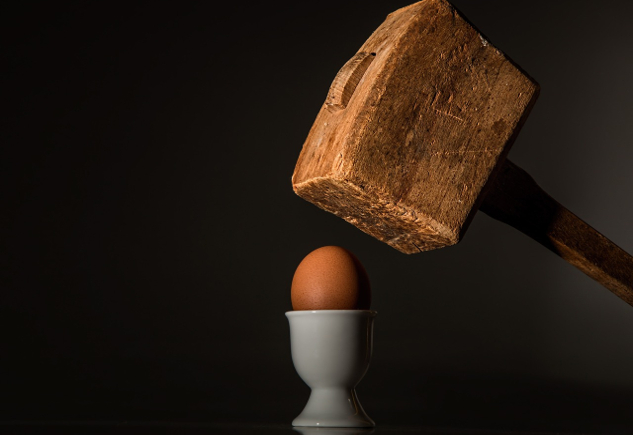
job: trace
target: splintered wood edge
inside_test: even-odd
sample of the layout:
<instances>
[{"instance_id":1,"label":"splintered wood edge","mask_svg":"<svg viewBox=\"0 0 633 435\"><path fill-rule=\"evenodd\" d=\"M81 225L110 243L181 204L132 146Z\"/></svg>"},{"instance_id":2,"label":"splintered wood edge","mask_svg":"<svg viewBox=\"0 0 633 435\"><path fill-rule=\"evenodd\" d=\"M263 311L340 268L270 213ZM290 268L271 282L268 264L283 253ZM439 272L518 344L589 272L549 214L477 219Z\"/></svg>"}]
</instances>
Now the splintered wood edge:
<instances>
[{"instance_id":1,"label":"splintered wood edge","mask_svg":"<svg viewBox=\"0 0 633 435\"><path fill-rule=\"evenodd\" d=\"M372 195L348 181L325 177L315 177L304 182L293 184L293 189L297 195L321 208L334 214L355 226L362 231L404 253L411 254L435 249L456 244L460 239L449 229L441 233L443 226L428 217L417 215L414 211ZM420 238L424 240L424 244L419 243Z\"/></svg>"},{"instance_id":2,"label":"splintered wood edge","mask_svg":"<svg viewBox=\"0 0 633 435\"><path fill-rule=\"evenodd\" d=\"M375 53L359 52L354 56L344 65L336 76L331 86L325 105L331 111L336 111L344 109L347 105L357 86L369 66L375 58Z\"/></svg>"}]
</instances>

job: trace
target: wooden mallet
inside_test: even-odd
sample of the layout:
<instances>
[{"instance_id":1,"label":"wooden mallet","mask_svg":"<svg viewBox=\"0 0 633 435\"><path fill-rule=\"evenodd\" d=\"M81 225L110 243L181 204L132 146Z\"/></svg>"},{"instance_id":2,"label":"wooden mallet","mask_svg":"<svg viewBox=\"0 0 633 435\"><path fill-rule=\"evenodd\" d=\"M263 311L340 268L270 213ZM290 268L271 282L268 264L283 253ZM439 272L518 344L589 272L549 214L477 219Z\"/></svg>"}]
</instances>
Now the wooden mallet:
<instances>
[{"instance_id":1,"label":"wooden mallet","mask_svg":"<svg viewBox=\"0 0 633 435\"><path fill-rule=\"evenodd\" d=\"M378 239L405 253L414 253L456 244L461 239L477 209L524 232L603 285L629 304L633 305L633 257L560 205L540 188L528 174L505 158L538 95L539 85L495 47L445 0L424 0L393 12L337 74L300 154L292 179L294 190L299 196L337 215Z\"/></svg>"}]
</instances>

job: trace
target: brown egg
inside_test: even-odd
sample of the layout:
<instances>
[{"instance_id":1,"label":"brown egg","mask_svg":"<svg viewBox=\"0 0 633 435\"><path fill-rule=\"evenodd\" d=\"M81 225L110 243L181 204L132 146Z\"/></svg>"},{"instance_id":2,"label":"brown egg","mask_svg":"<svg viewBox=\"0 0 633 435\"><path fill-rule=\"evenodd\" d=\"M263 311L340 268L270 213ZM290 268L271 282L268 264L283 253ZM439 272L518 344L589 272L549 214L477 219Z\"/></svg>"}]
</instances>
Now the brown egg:
<instances>
[{"instance_id":1,"label":"brown egg","mask_svg":"<svg viewBox=\"0 0 633 435\"><path fill-rule=\"evenodd\" d=\"M349 251L343 248L335 246L325 246L313 251L305 257L299 265L294 275L291 290L292 305L294 310L327 310L360 309L366 310L370 308L371 296L370 284L366 271L358 259Z\"/></svg>"}]
</instances>

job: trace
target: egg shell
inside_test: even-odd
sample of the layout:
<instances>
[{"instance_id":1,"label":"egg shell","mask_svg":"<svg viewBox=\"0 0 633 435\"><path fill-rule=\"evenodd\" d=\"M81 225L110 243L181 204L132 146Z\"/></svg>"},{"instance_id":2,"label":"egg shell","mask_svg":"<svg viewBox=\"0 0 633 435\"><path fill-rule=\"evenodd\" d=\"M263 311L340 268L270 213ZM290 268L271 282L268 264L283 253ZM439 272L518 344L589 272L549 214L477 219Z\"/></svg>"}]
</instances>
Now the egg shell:
<instances>
[{"instance_id":1,"label":"egg shell","mask_svg":"<svg viewBox=\"0 0 633 435\"><path fill-rule=\"evenodd\" d=\"M332 310L355 309L366 310L370 308L371 298L371 292L369 280L366 271L356 256L346 249L338 246L325 246L313 251L304 258L297 268L292 281L291 294L292 305L294 310Z\"/></svg>"}]
</instances>

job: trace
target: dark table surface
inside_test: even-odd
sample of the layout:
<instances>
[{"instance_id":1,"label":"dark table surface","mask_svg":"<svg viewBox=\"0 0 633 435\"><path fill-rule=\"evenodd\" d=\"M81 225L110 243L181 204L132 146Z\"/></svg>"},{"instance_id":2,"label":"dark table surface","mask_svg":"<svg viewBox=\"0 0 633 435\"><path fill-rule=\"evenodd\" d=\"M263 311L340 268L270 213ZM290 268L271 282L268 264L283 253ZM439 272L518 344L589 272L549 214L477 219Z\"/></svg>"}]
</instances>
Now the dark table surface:
<instances>
[{"instance_id":1,"label":"dark table surface","mask_svg":"<svg viewBox=\"0 0 633 435\"><path fill-rule=\"evenodd\" d=\"M551 430L526 431L522 430L496 430L468 428L417 426L379 425L373 429L357 428L307 428L293 427L288 423L263 423L239 422L227 423L200 422L134 421L51 421L35 422L17 421L0 423L0 434L49 434L53 433L76 434L106 434L121 435L134 434L169 435L173 434L186 435L211 434L235 435L283 435L287 434L318 435L367 435L371 434L382 435L410 434L445 435L542 435L565 434L569 435L592 434L624 434L628 433L626 428L607 428L603 431L598 428L592 428L588 431Z\"/></svg>"}]
</instances>

